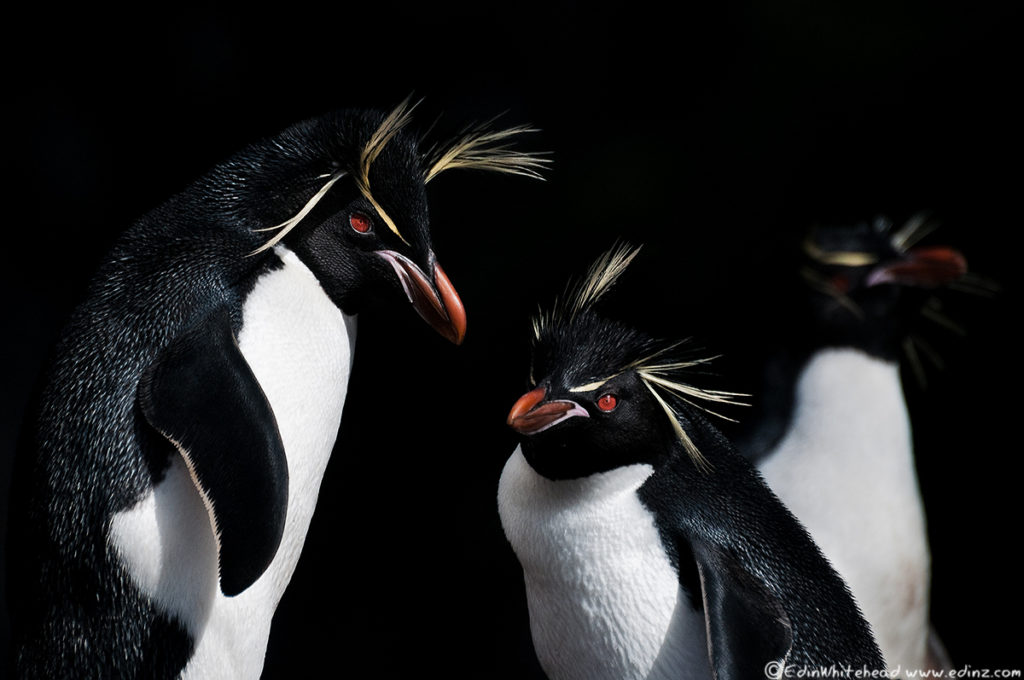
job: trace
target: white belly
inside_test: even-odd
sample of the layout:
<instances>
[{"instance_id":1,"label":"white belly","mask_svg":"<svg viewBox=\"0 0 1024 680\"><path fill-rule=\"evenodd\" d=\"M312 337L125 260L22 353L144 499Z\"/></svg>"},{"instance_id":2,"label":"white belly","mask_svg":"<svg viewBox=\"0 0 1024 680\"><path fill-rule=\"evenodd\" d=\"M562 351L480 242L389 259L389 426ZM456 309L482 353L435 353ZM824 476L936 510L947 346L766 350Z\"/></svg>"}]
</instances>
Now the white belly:
<instances>
[{"instance_id":1,"label":"white belly","mask_svg":"<svg viewBox=\"0 0 1024 680\"><path fill-rule=\"evenodd\" d=\"M505 466L499 485L498 502L503 528L523 567L533 640L541 665L552 680L617 680L710 678L703 617L693 612L663 549L652 517L635 493L653 469L648 465L635 465L577 480L551 481L535 473L517 448Z\"/></svg>"},{"instance_id":2,"label":"white belly","mask_svg":"<svg viewBox=\"0 0 1024 680\"><path fill-rule=\"evenodd\" d=\"M890 668L923 669L928 628L928 603L930 564L923 509L916 480L909 422L900 382L898 365L873 358L855 349L820 351L804 369L797 386L794 420L783 441L761 464L761 471L770 487L799 518L850 587L874 633Z\"/></svg>"},{"instance_id":3,"label":"white belly","mask_svg":"<svg viewBox=\"0 0 1024 680\"><path fill-rule=\"evenodd\" d=\"M269 568L251 587L232 599L219 592L216 547L209 515L180 458L173 460L162 482L136 506L113 517L109 539L121 555L141 590L155 601L159 608L180 618L196 641L195 652L182 674L182 678L258 678L262 670L272 616L296 566L315 507L322 478L339 429L354 349L355 318L343 315L324 292L310 271L293 253L282 247L275 249L285 265L259 279L245 303L238 345L273 407L286 453L289 473L288 509L282 542Z\"/></svg>"}]
</instances>

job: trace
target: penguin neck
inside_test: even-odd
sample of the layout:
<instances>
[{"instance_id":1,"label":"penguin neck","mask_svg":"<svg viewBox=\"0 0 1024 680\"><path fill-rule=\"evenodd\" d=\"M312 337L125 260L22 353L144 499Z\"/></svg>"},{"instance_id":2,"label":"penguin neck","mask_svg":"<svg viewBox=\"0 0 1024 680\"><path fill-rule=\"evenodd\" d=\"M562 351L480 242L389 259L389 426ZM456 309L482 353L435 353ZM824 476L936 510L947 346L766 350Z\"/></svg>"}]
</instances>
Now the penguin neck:
<instances>
[{"instance_id":1,"label":"penguin neck","mask_svg":"<svg viewBox=\"0 0 1024 680\"><path fill-rule=\"evenodd\" d=\"M800 370L795 380L792 411L787 432L768 458L784 458L805 476L809 465L831 466L838 474L870 469L873 473L889 475L913 470L910 425L902 389L899 364L852 348L824 348L812 354Z\"/></svg>"},{"instance_id":2,"label":"penguin neck","mask_svg":"<svg viewBox=\"0 0 1024 680\"><path fill-rule=\"evenodd\" d=\"M886 324L879 320L852 321L850 311L842 310L844 324L828 323L819 318L810 324L794 322L793 332L787 335L788 340L765 362L760 384L754 390L760 394L755 401L753 412L737 429L734 439L743 454L760 465L764 458L777 449L796 421L816 405L834 398L837 409L843 406L838 400L846 398L850 408L865 413L859 405L870 403L874 389L899 396L900 408L882 419L886 421L906 420L907 416L903 405L899 365L902 337L893 324ZM863 365L867 371L861 375L853 364Z\"/></svg>"},{"instance_id":3,"label":"penguin neck","mask_svg":"<svg viewBox=\"0 0 1024 680\"><path fill-rule=\"evenodd\" d=\"M792 329L787 342L788 346L801 348L806 357L826 348L854 347L879 358L891 361L899 360L903 341L908 331L908 323L915 314L914 310L920 296L918 292L899 285L881 285L868 288L860 288L842 297L806 290L795 298L801 301L788 311L792 318L786 325Z\"/></svg>"},{"instance_id":4,"label":"penguin neck","mask_svg":"<svg viewBox=\"0 0 1024 680\"><path fill-rule=\"evenodd\" d=\"M561 568L551 558L552 551L572 560L572 555L551 550L551 541L556 541L563 529L574 531L584 526L602 524L610 532L621 530L616 520L622 516L617 513L624 507L635 503L636 491L653 472L652 465L640 464L623 467L574 479L552 480L537 473L527 460L520 447L512 454L503 471L499 484L499 510L506 533L527 573L540 574L547 570Z\"/></svg>"}]
</instances>

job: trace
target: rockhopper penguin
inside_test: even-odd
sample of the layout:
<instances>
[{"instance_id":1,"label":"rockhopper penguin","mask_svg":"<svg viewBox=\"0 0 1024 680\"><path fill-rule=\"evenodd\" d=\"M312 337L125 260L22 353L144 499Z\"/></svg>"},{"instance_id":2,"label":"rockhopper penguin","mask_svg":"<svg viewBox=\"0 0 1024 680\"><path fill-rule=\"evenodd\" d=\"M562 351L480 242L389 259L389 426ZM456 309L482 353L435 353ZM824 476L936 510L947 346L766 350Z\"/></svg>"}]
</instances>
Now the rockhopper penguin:
<instances>
[{"instance_id":1,"label":"rockhopper penguin","mask_svg":"<svg viewBox=\"0 0 1024 680\"><path fill-rule=\"evenodd\" d=\"M909 331L935 290L965 277L967 265L961 253L946 247L914 247L933 225L919 215L895 231L888 220L814 228L804 242L803 287L795 296L799 303L793 317L786 316L784 346L768 364L754 403L756 412L735 439L741 450L753 459L772 489L804 523L820 547L846 581L874 631L889 667L903 672L949 665L929 625L930 560L924 511L918 487L909 419L901 384L899 359L904 350L913 351Z\"/></svg>"},{"instance_id":2,"label":"rockhopper penguin","mask_svg":"<svg viewBox=\"0 0 1024 680\"><path fill-rule=\"evenodd\" d=\"M625 680L647 678L763 678L806 667L881 669L882 657L849 592L796 519L769 490L751 464L709 423L697 401L730 402L735 395L692 387L681 380L688 369L705 362L682 357L679 343L664 342L598 314L595 305L637 253L619 247L601 258L562 304L535 319L530 390L514 404L507 421L520 435L520 444L505 466L499 484L498 503L502 526L523 568L533 641L542 667L553 680Z\"/></svg>"},{"instance_id":3,"label":"rockhopper penguin","mask_svg":"<svg viewBox=\"0 0 1024 680\"><path fill-rule=\"evenodd\" d=\"M510 149L509 140L527 128L473 128L449 143L424 151L408 126L413 108L405 102L389 113L347 110L303 122L245 149L136 222L118 239L63 333L19 452L12 494L9 580L17 673L25 678L257 678L261 671L273 613L296 566L342 417L356 331L355 313L375 300L388 304L403 295L429 324L452 342L461 343L467 326L463 305L432 251L425 185L450 168L474 168L536 177L546 159Z\"/></svg>"}]
</instances>

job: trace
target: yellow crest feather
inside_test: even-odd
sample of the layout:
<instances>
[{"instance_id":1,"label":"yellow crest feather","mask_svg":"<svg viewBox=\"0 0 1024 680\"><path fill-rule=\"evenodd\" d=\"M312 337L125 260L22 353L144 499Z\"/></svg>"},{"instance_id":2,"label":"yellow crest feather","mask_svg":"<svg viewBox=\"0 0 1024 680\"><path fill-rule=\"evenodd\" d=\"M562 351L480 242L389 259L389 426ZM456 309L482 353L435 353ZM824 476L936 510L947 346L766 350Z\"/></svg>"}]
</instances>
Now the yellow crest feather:
<instances>
[{"instance_id":1,"label":"yellow crest feather","mask_svg":"<svg viewBox=\"0 0 1024 680\"><path fill-rule=\"evenodd\" d=\"M538 153L514 151L507 142L512 137L537 130L526 126L517 126L499 130L489 130L483 125L466 132L449 145L443 152L428 154L430 166L424 173L424 184L445 170L456 168L472 168L544 179L539 172L551 161ZM411 103L411 94L387 114L360 150L357 168L353 169L353 179L359 192L371 205L388 228L405 243L410 244L391 217L371 193L370 180L371 167L387 145L411 121L413 111L420 102ZM310 213L337 181L347 174L343 171L332 175L324 175L318 178L328 180L299 211L296 215L275 226L256 229L254 231L277 231L275 235L249 255L254 255L268 250L276 245Z\"/></svg>"},{"instance_id":2,"label":"yellow crest feather","mask_svg":"<svg viewBox=\"0 0 1024 680\"><path fill-rule=\"evenodd\" d=\"M516 151L506 142L514 136L538 131L528 126L516 126L499 130L489 130L483 125L464 133L442 151L430 154L429 166L424 174L424 182L428 183L439 174L450 169L473 169L519 175L541 180L545 178L539 173L551 161L538 153Z\"/></svg>"},{"instance_id":3,"label":"yellow crest feather","mask_svg":"<svg viewBox=\"0 0 1024 680\"><path fill-rule=\"evenodd\" d=\"M672 407L647 381L643 381L645 385L665 412L679 440L696 466L705 472L709 472L713 469L710 463L703 455L686 432L680 423L678 416Z\"/></svg>"},{"instance_id":4,"label":"yellow crest feather","mask_svg":"<svg viewBox=\"0 0 1024 680\"><path fill-rule=\"evenodd\" d=\"M564 315L570 320L602 297L622 274L639 252L642 246L633 247L625 242L614 246L602 255L592 264L584 278L568 292L568 310L557 297L549 313L541 308L531 321L535 339L540 340L542 329L557 318Z\"/></svg>"},{"instance_id":5,"label":"yellow crest feather","mask_svg":"<svg viewBox=\"0 0 1024 680\"><path fill-rule=\"evenodd\" d=\"M335 183L344 176L345 172L340 172L330 176L328 180L303 207L297 214L284 222L275 226L258 229L254 231L278 231L275 235L249 255L251 256L265 251L273 247L298 225L305 216L309 214Z\"/></svg>"},{"instance_id":6,"label":"yellow crest feather","mask_svg":"<svg viewBox=\"0 0 1024 680\"><path fill-rule=\"evenodd\" d=\"M932 232L939 226L937 222L931 221L926 213L919 213L912 216L898 231L893 234L891 241L894 247L901 252L904 252L915 245L919 241Z\"/></svg>"},{"instance_id":7,"label":"yellow crest feather","mask_svg":"<svg viewBox=\"0 0 1024 680\"><path fill-rule=\"evenodd\" d=\"M595 303L610 290L613 285L640 251L640 246L634 248L626 244L619 244L598 258L588 271L587 275L573 293L570 314L574 316Z\"/></svg>"},{"instance_id":8,"label":"yellow crest feather","mask_svg":"<svg viewBox=\"0 0 1024 680\"><path fill-rule=\"evenodd\" d=\"M411 95L397 105L384 119L367 142L360 153L359 170L355 178L356 184L360 192L371 204L389 229L404 242L408 243L393 220L384 210L371 193L369 175L371 166L387 144L395 135L411 121L411 115L418 103L409 105Z\"/></svg>"},{"instance_id":9,"label":"yellow crest feather","mask_svg":"<svg viewBox=\"0 0 1024 680\"><path fill-rule=\"evenodd\" d=\"M670 378L677 371L712 362L716 357L707 357L686 361L676 361L664 363L653 363L657 357L677 347L680 343L676 343L650 356L633 363L630 367L635 370L643 383L654 396L669 418L678 438L697 467L707 472L711 471L712 467L689 437L679 421L679 417L675 410L661 394L658 390L664 390L689 405L716 417L735 422L734 420L703 406L694 400L701 400L736 406L749 406L738 398L751 396L746 394L716 390L707 390L695 387Z\"/></svg>"}]
</instances>

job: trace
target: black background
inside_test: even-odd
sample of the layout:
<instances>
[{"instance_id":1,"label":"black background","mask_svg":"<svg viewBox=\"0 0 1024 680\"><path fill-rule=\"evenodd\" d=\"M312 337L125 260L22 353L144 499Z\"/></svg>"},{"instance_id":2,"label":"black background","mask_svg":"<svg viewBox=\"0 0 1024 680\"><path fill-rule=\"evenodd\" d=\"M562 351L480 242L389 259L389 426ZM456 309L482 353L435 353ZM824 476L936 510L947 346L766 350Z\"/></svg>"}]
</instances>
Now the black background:
<instances>
[{"instance_id":1,"label":"black background","mask_svg":"<svg viewBox=\"0 0 1024 680\"><path fill-rule=\"evenodd\" d=\"M1001 284L995 297L949 296L950 312L968 331L963 337L937 329L933 340L947 367L930 371L927 389L907 384L934 560L933 617L958 667L1019 668L1019 441L1016 437L1019 371L1010 349L1018 298L1020 159L1019 17L988 3L778 1L663 6L635 2L608 8L573 3L385 6L284 4L263 10L220 3L139 13L48 6L8 14L5 53L7 105L4 298L3 495L9 482L9 458L27 395L62 322L116 233L239 147L300 119L342 106L389 108L412 92L425 98L416 118L423 130L439 115L441 132L495 116L541 128L523 147L553 152L547 182L453 172L431 184L435 250L469 310L468 340L457 350L427 329L403 303L362 314L355 367L343 427L301 563L275 620L265 677L333 671L353 677L415 676L429 671L456 678L531 677L535 673L519 567L501 532L494 499L498 475L514 444L503 418L525 385L529 315L620 236L647 245L617 300L649 327L726 353L718 371L723 384L745 389L759 349L779 330L775 290L790 266L795 239L813 222L888 214L898 221L926 209L944 225L930 240L962 248L974 271Z\"/></svg>"}]
</instances>

